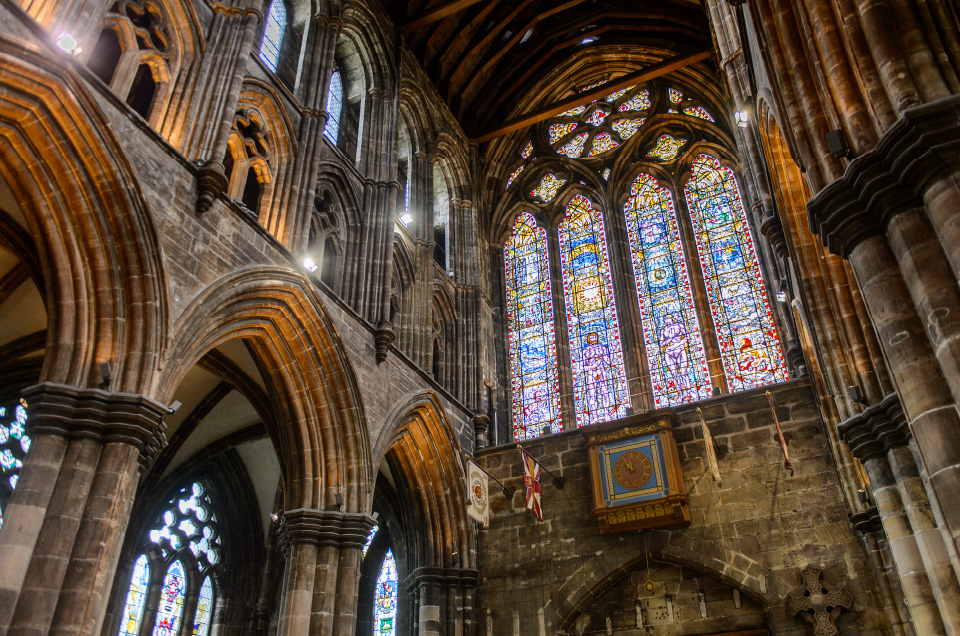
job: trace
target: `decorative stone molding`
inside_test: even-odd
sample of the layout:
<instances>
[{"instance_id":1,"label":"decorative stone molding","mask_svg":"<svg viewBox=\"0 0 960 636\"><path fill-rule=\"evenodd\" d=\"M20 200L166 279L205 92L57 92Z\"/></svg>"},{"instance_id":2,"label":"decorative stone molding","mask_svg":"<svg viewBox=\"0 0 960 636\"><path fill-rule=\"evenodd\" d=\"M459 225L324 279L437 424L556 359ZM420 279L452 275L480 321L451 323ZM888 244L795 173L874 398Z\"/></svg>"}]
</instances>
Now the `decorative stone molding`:
<instances>
[{"instance_id":1,"label":"decorative stone molding","mask_svg":"<svg viewBox=\"0 0 960 636\"><path fill-rule=\"evenodd\" d=\"M857 244L870 236L882 234L889 218L902 211L922 205L922 193L931 181L940 178L960 165L960 94L905 110L902 117L889 128L873 150L853 160L848 166L843 176L824 188L807 203L808 218L811 229L832 252L846 258Z\"/></svg>"},{"instance_id":2,"label":"decorative stone molding","mask_svg":"<svg viewBox=\"0 0 960 636\"><path fill-rule=\"evenodd\" d=\"M912 436L897 393L891 393L881 401L842 422L838 427L838 432L841 438L850 448L853 455L862 461L885 455L891 449L907 445Z\"/></svg>"},{"instance_id":3,"label":"decorative stone molding","mask_svg":"<svg viewBox=\"0 0 960 636\"><path fill-rule=\"evenodd\" d=\"M472 419L475 433L475 448L478 449L484 448L486 445L485 435L488 428L490 419L485 413L476 413Z\"/></svg>"},{"instance_id":4,"label":"decorative stone molding","mask_svg":"<svg viewBox=\"0 0 960 636\"><path fill-rule=\"evenodd\" d=\"M138 448L141 471L145 471L151 466L166 443L164 432L166 425L162 418L169 412L169 408L143 395L71 386L46 382L24 389L22 394L29 406L28 430L30 435L57 435L72 439L93 439L103 443L120 442Z\"/></svg>"},{"instance_id":5,"label":"decorative stone molding","mask_svg":"<svg viewBox=\"0 0 960 636\"><path fill-rule=\"evenodd\" d=\"M412 591L423 585L433 585L454 584L462 588L474 588L478 582L479 574L478 570L466 568L450 568L422 567L414 570L404 581L404 586L407 591Z\"/></svg>"},{"instance_id":6,"label":"decorative stone molding","mask_svg":"<svg viewBox=\"0 0 960 636\"><path fill-rule=\"evenodd\" d=\"M834 623L844 609L849 610L854 599L850 592L825 581L821 581L822 568L807 564L800 572L804 583L787 593L785 602L787 609L792 615L799 616L813 625L815 636L832 636L839 633Z\"/></svg>"},{"instance_id":7,"label":"decorative stone molding","mask_svg":"<svg viewBox=\"0 0 960 636\"><path fill-rule=\"evenodd\" d=\"M301 543L309 543L320 545L360 548L365 544L376 521L371 517L362 513L350 513L301 508L287 511L283 514L280 531L283 542L288 544Z\"/></svg>"},{"instance_id":8,"label":"decorative stone molding","mask_svg":"<svg viewBox=\"0 0 960 636\"><path fill-rule=\"evenodd\" d=\"M377 325L374 336L375 340L376 354L376 362L379 364L385 361L387 356L387 352L390 346L396 337L396 333L392 325L389 321L380 321Z\"/></svg>"},{"instance_id":9,"label":"decorative stone molding","mask_svg":"<svg viewBox=\"0 0 960 636\"><path fill-rule=\"evenodd\" d=\"M199 167L197 179L197 191L196 212L201 215L206 212L212 207L213 201L223 193L228 185L229 179L224 171L224 166L218 161L208 161Z\"/></svg>"},{"instance_id":10,"label":"decorative stone molding","mask_svg":"<svg viewBox=\"0 0 960 636\"><path fill-rule=\"evenodd\" d=\"M851 514L849 517L850 522L856 532L863 535L875 533L883 533L882 523L878 508L874 506L863 512L855 514Z\"/></svg>"}]
</instances>

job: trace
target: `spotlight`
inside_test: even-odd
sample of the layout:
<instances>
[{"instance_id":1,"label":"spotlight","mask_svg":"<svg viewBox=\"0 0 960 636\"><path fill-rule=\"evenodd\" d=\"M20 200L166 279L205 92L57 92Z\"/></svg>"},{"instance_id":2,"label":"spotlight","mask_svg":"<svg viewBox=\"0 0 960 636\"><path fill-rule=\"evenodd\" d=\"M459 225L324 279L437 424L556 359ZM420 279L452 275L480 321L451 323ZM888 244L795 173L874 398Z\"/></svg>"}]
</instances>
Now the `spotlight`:
<instances>
[{"instance_id":1,"label":"spotlight","mask_svg":"<svg viewBox=\"0 0 960 636\"><path fill-rule=\"evenodd\" d=\"M175 401L169 406L168 413L172 415L182 406L182 403L179 401Z\"/></svg>"},{"instance_id":2,"label":"spotlight","mask_svg":"<svg viewBox=\"0 0 960 636\"><path fill-rule=\"evenodd\" d=\"M103 362L99 364L99 371L101 379L101 388L105 389L108 388L112 380L112 375L111 366L109 362Z\"/></svg>"},{"instance_id":3,"label":"spotlight","mask_svg":"<svg viewBox=\"0 0 960 636\"><path fill-rule=\"evenodd\" d=\"M588 44L594 42L597 38L587 37L581 41L581 44Z\"/></svg>"},{"instance_id":4,"label":"spotlight","mask_svg":"<svg viewBox=\"0 0 960 636\"><path fill-rule=\"evenodd\" d=\"M311 258L307 257L303 260L303 267L312 273L318 270L318 266Z\"/></svg>"},{"instance_id":5,"label":"spotlight","mask_svg":"<svg viewBox=\"0 0 960 636\"><path fill-rule=\"evenodd\" d=\"M58 47L64 51L73 55L78 55L82 52L82 48L78 44L76 40L68 33L64 32L61 33L56 42Z\"/></svg>"},{"instance_id":6,"label":"spotlight","mask_svg":"<svg viewBox=\"0 0 960 636\"><path fill-rule=\"evenodd\" d=\"M398 218L405 228L413 221L413 216L409 213L405 213Z\"/></svg>"},{"instance_id":7,"label":"spotlight","mask_svg":"<svg viewBox=\"0 0 960 636\"><path fill-rule=\"evenodd\" d=\"M737 126L743 128L747 127L749 118L749 113L745 110L737 110L734 115L735 115L735 121Z\"/></svg>"},{"instance_id":8,"label":"spotlight","mask_svg":"<svg viewBox=\"0 0 960 636\"><path fill-rule=\"evenodd\" d=\"M777 300L781 302L787 302L787 287L785 281L781 281L777 293Z\"/></svg>"}]
</instances>

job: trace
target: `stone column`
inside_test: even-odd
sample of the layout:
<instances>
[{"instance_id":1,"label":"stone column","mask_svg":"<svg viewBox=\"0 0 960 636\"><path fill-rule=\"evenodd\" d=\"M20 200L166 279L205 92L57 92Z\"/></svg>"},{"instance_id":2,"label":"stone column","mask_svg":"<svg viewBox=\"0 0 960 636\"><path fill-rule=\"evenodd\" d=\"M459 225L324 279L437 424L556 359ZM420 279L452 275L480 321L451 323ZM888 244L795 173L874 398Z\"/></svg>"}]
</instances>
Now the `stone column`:
<instances>
[{"instance_id":1,"label":"stone column","mask_svg":"<svg viewBox=\"0 0 960 636\"><path fill-rule=\"evenodd\" d=\"M0 535L0 559L5 564L0 579L0 634L99 633L141 471L150 466L165 443L162 419L168 408L141 395L44 383L24 390L30 416L28 432L35 442L24 463L19 488L14 492Z\"/></svg>"},{"instance_id":2,"label":"stone column","mask_svg":"<svg viewBox=\"0 0 960 636\"><path fill-rule=\"evenodd\" d=\"M282 602L279 634L332 634L336 636L353 636L356 623L357 590L359 581L360 550L375 523L372 518L364 514L308 509L298 509L285 512L282 531L289 546L286 578Z\"/></svg>"},{"instance_id":3,"label":"stone column","mask_svg":"<svg viewBox=\"0 0 960 636\"><path fill-rule=\"evenodd\" d=\"M413 571L405 580L405 588L414 598L414 619L417 636L430 636L468 634L472 623L472 600L479 574L477 570L453 567L449 568L421 567ZM467 603L465 599L471 599L471 603Z\"/></svg>"}]
</instances>

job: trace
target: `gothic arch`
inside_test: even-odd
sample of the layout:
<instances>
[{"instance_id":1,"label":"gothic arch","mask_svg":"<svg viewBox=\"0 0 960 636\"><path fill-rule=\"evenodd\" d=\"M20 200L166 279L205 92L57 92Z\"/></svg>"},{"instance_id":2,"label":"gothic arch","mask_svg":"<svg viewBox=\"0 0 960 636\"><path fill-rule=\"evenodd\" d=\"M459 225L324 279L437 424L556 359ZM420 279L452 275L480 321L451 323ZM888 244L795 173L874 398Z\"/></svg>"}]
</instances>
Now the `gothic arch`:
<instances>
[{"instance_id":1,"label":"gothic arch","mask_svg":"<svg viewBox=\"0 0 960 636\"><path fill-rule=\"evenodd\" d=\"M169 363L157 392L168 400L188 370L203 354L219 344L235 338L246 339L272 395L277 396L272 405L278 425L271 429L283 472L287 508L333 509L336 494L342 494L344 512L363 512L368 509L371 489L370 454L364 412L356 379L336 329L313 285L302 275L291 270L271 267L250 267L219 279L198 296L175 325L175 339L165 358Z\"/></svg>"},{"instance_id":2,"label":"gothic arch","mask_svg":"<svg viewBox=\"0 0 960 636\"><path fill-rule=\"evenodd\" d=\"M351 3L343 9L343 26L338 50L346 50L358 56L362 66L366 89L376 88L383 90L393 90L395 86L394 53L393 37L383 28L379 20L366 5L359 3Z\"/></svg>"},{"instance_id":3,"label":"gothic arch","mask_svg":"<svg viewBox=\"0 0 960 636\"><path fill-rule=\"evenodd\" d=\"M99 384L98 362L111 362L114 390L142 392L148 385L164 342L167 309L159 244L144 201L136 186L138 180L112 136L96 105L69 67L59 66L53 59L25 50L4 37L0 42L0 157L0 174L7 182L26 217L44 274L48 317L47 346L41 380L80 386Z\"/></svg>"}]
</instances>

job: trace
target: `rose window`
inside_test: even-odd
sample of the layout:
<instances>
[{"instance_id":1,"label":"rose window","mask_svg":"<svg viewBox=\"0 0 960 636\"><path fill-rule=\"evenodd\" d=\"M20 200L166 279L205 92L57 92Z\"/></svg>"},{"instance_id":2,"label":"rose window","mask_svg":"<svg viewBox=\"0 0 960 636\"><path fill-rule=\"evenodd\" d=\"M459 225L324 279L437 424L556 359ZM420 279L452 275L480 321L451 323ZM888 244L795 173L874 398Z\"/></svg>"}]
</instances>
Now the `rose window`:
<instances>
[{"instance_id":1,"label":"rose window","mask_svg":"<svg viewBox=\"0 0 960 636\"><path fill-rule=\"evenodd\" d=\"M638 132L645 121L647 112L651 107L649 89L632 86L612 93L601 99L564 111L550 122L547 129L550 146L558 153L573 159L594 157L616 148Z\"/></svg>"}]
</instances>

